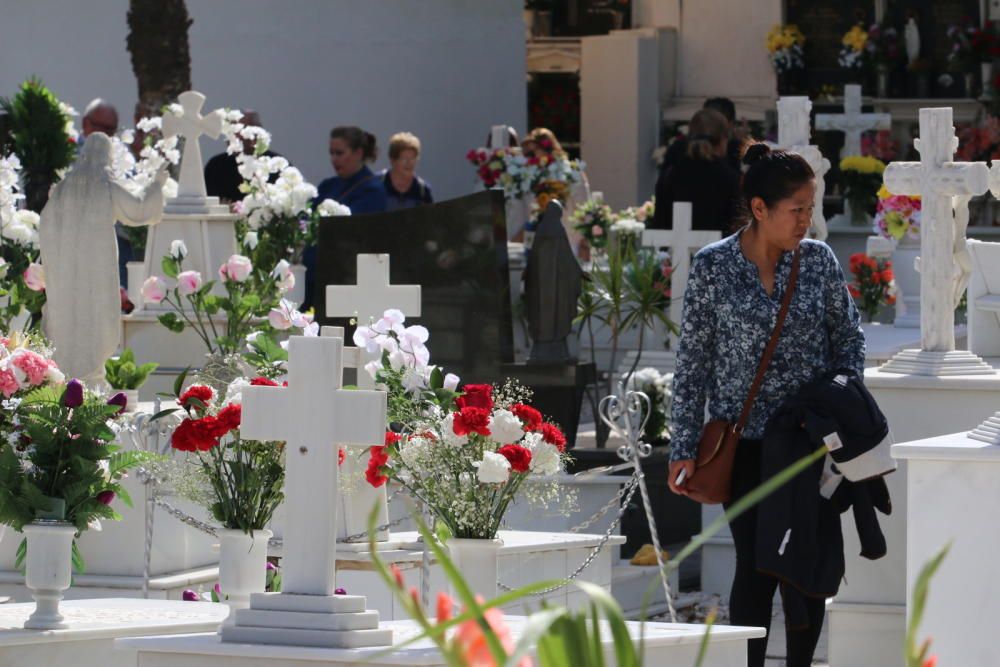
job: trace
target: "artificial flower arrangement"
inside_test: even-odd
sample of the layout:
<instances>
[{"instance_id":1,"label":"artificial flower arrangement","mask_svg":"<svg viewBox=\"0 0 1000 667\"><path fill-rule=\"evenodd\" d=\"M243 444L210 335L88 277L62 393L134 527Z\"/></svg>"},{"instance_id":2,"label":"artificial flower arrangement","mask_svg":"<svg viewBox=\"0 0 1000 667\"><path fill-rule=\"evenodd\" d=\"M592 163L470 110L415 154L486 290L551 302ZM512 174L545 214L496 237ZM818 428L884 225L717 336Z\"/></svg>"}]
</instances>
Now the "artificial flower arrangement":
<instances>
[{"instance_id":1,"label":"artificial flower arrangement","mask_svg":"<svg viewBox=\"0 0 1000 667\"><path fill-rule=\"evenodd\" d=\"M494 539L509 505L524 491L528 499L546 504L561 495L554 477L563 471L567 457L565 436L555 424L546 422L541 414L527 403L531 392L510 380L499 388L486 384L468 384L456 392L459 378L429 364L426 328L406 325L404 316L397 310L387 310L379 320L356 328L354 343L382 356L365 368L388 393L388 421L395 427L386 433L385 445L371 447L366 479L375 488L393 479L424 504L456 538Z\"/></svg>"},{"instance_id":2,"label":"artificial flower arrangement","mask_svg":"<svg viewBox=\"0 0 1000 667\"><path fill-rule=\"evenodd\" d=\"M848 286L851 296L859 300L859 308L865 315L868 322L873 320L882 304L895 305L897 290L891 261L884 258L874 258L862 253L851 254L849 267L855 281Z\"/></svg>"},{"instance_id":3,"label":"artificial flower arrangement","mask_svg":"<svg viewBox=\"0 0 1000 667\"><path fill-rule=\"evenodd\" d=\"M866 132L862 135L861 142L861 149L863 155L875 157L887 164L897 159L899 151L899 142L892 137L891 131L887 130L879 130Z\"/></svg>"},{"instance_id":4,"label":"artificial flower arrangement","mask_svg":"<svg viewBox=\"0 0 1000 667\"><path fill-rule=\"evenodd\" d=\"M615 221L615 217L611 208L600 200L593 198L576 207L573 216L574 227L587 241L590 248L599 250L606 247L611 226Z\"/></svg>"},{"instance_id":5,"label":"artificial flower arrangement","mask_svg":"<svg viewBox=\"0 0 1000 667\"><path fill-rule=\"evenodd\" d=\"M45 301L43 272L38 260L40 252L38 231L39 215L32 211L19 208L19 203L25 198L20 189L21 163L16 154L0 157L0 235L4 241L0 248L0 297L6 297L6 302L0 308L0 331L10 331L14 320L24 312L31 314L26 323L26 327L37 326L42 308Z\"/></svg>"},{"instance_id":6,"label":"artificial flower arrangement","mask_svg":"<svg viewBox=\"0 0 1000 667\"><path fill-rule=\"evenodd\" d=\"M470 149L465 158L475 167L477 180L485 188L502 187L506 199L515 199L526 196L534 196L537 209L543 210L550 199L554 198L566 201L571 186L582 181L585 164L580 161L554 157L544 153L530 157L524 156L518 148L485 149Z\"/></svg>"},{"instance_id":7,"label":"artificial flower arrangement","mask_svg":"<svg viewBox=\"0 0 1000 667\"><path fill-rule=\"evenodd\" d=\"M861 70L865 64L866 45L868 38L868 32L860 24L856 24L843 35L841 42L842 46L838 56L838 63L842 68L850 70Z\"/></svg>"},{"instance_id":8,"label":"artificial flower arrangement","mask_svg":"<svg viewBox=\"0 0 1000 667\"><path fill-rule=\"evenodd\" d=\"M767 34L765 44L774 69L777 74L783 74L792 70L805 68L804 51L805 36L795 24L775 25Z\"/></svg>"},{"instance_id":9,"label":"artificial flower arrangement","mask_svg":"<svg viewBox=\"0 0 1000 667\"><path fill-rule=\"evenodd\" d=\"M652 367L646 367L633 372L628 379L628 385L631 390L644 392L650 400L650 413L643 431L644 442L652 442L661 441L670 436L668 427L672 396L670 385L672 378L672 374L665 374Z\"/></svg>"},{"instance_id":10,"label":"artificial flower arrangement","mask_svg":"<svg viewBox=\"0 0 1000 667\"><path fill-rule=\"evenodd\" d=\"M872 24L867 31L867 39L865 43L866 61L878 68L890 68L900 62L906 54L900 42L899 33L895 27L883 24Z\"/></svg>"},{"instance_id":11,"label":"artificial flower arrangement","mask_svg":"<svg viewBox=\"0 0 1000 667\"><path fill-rule=\"evenodd\" d=\"M204 279L198 271L182 269L188 251L182 240L175 240L161 262L162 270L167 277L175 280L174 286L170 288L160 276L151 276L143 284L141 292L146 303L167 304L171 310L158 316L160 324L179 334L189 327L198 334L210 354L228 355L240 351L250 335L261 329L261 320L266 317L274 329L286 329L294 326L310 329L313 336L318 328L311 317L298 312L291 303L280 297L294 286L294 276L287 260L280 260L270 272L264 271L243 255L232 255L218 270L219 279L226 291L226 296L212 294L217 281ZM224 328L217 327L214 318L220 311L227 316Z\"/></svg>"},{"instance_id":12,"label":"artificial flower arrangement","mask_svg":"<svg viewBox=\"0 0 1000 667\"><path fill-rule=\"evenodd\" d=\"M875 211L878 201L877 195L882 183L882 176L886 166L884 162L875 157L867 156L847 156L840 161L840 169L845 192L845 198L849 202L852 215L852 222L858 222L863 225Z\"/></svg>"},{"instance_id":13,"label":"artificial flower arrangement","mask_svg":"<svg viewBox=\"0 0 1000 667\"><path fill-rule=\"evenodd\" d=\"M883 237L899 241L905 238L920 239L921 200L919 196L893 195L883 185L878 194L879 201L877 205L873 228L875 232Z\"/></svg>"}]
</instances>

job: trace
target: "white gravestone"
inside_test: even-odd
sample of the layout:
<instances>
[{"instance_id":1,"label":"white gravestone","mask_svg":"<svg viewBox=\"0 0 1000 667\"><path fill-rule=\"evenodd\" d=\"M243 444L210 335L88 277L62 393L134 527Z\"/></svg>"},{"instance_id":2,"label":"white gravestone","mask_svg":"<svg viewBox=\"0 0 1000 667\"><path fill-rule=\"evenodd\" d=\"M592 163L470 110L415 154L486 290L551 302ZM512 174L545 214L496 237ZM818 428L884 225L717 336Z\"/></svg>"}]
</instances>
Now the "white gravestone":
<instances>
[{"instance_id":1,"label":"white gravestone","mask_svg":"<svg viewBox=\"0 0 1000 667\"><path fill-rule=\"evenodd\" d=\"M817 186L816 191L812 224L812 233L815 238L822 241L828 237L827 223L823 215L823 201L825 190L825 174L830 170L830 162L822 154L817 146L810 144L810 115L812 104L808 97L800 96L780 97L777 102L778 122L778 137L777 148L798 154L806 160L815 173Z\"/></svg>"},{"instance_id":2,"label":"white gravestone","mask_svg":"<svg viewBox=\"0 0 1000 667\"><path fill-rule=\"evenodd\" d=\"M857 84L847 84L844 88L844 112L837 114L816 114L815 125L817 130L830 130L843 132L845 136L844 146L841 152L841 157L861 155L861 137L863 132L870 130L887 130L891 128L891 115L887 113L862 113L862 87Z\"/></svg>"},{"instance_id":3,"label":"white gravestone","mask_svg":"<svg viewBox=\"0 0 1000 667\"><path fill-rule=\"evenodd\" d=\"M357 259L357 277L355 285L327 285L326 290L326 316L331 317L356 317L360 325L367 326L382 316L385 310L392 308L398 309L407 317L419 317L421 312L421 294L419 285L391 285L390 280L390 256L386 254L358 254ZM374 488L362 481L349 495L342 498L345 505L345 535L357 534L366 530L368 513L377 501L380 505L378 525L388 524L387 498L385 486ZM374 379L364 370L365 364L377 359L377 354L370 354L365 350L360 350L357 365L357 385L368 390L375 387ZM367 453L349 455L344 463L344 474L355 476L366 468L368 459ZM390 539L387 530L379 533L379 542Z\"/></svg>"},{"instance_id":4,"label":"white gravestone","mask_svg":"<svg viewBox=\"0 0 1000 667\"><path fill-rule=\"evenodd\" d=\"M1000 357L1000 243L979 241L969 239L968 246L973 262L972 278L969 285L967 309L969 350L975 354L987 357Z\"/></svg>"},{"instance_id":5,"label":"white gravestone","mask_svg":"<svg viewBox=\"0 0 1000 667\"><path fill-rule=\"evenodd\" d=\"M201 111L206 99L204 95L195 91L187 91L178 95L178 101L184 112L179 117L169 112L163 115L163 135L168 137L179 135L184 138L184 152L182 156L177 197L167 202L166 213L228 213L228 207L220 205L217 197L207 197L199 139L202 134L214 139L218 137L222 130L223 113L219 109L202 116Z\"/></svg>"},{"instance_id":6,"label":"white gravestone","mask_svg":"<svg viewBox=\"0 0 1000 667\"><path fill-rule=\"evenodd\" d=\"M668 247L671 264L671 289L670 320L676 324L680 325L683 305L683 296L688 278L692 253L698 251L703 247L721 239L721 233L717 231L692 231L692 204L688 202L673 202L673 224L671 230L647 230L643 232L642 241L643 245L658 248Z\"/></svg>"},{"instance_id":7,"label":"white gravestone","mask_svg":"<svg viewBox=\"0 0 1000 667\"><path fill-rule=\"evenodd\" d=\"M162 186L167 174L160 172L141 198L137 197L109 177L108 168L111 162L111 141L102 133L93 133L87 139L79 159L63 180L56 185L42 212L39 227L41 260L47 273L46 296L43 323L45 333L55 346L54 358L66 375L90 382L103 382L105 361L114 354L121 340L120 316L121 312L117 255L114 226L117 219L130 226L154 225L160 221L163 206Z\"/></svg>"},{"instance_id":8,"label":"white gravestone","mask_svg":"<svg viewBox=\"0 0 1000 667\"><path fill-rule=\"evenodd\" d=\"M964 274L955 256L964 249L964 226L960 215L956 221L954 197L983 194L988 186L988 170L985 163L960 163L951 161L958 142L954 133L951 108L926 108L920 110L920 137L914 141L921 158L921 162L893 162L885 169L884 180L887 189L894 194L920 195L922 199L920 278L921 292L921 349L902 351L880 369L884 372L936 376L950 375L993 374L994 370L972 352L956 350L954 310L958 302L956 296Z\"/></svg>"},{"instance_id":9,"label":"white gravestone","mask_svg":"<svg viewBox=\"0 0 1000 667\"><path fill-rule=\"evenodd\" d=\"M283 540L282 593L253 594L249 609L237 610L235 625L222 628L222 642L351 648L389 645L392 640L391 630L379 629L378 613L365 611L365 597L350 595L335 595L338 482L338 445L369 446L383 443L386 414L386 393L368 390L346 390L342 388L343 340L335 338L292 336L289 343L288 387L254 387L244 390L241 434L251 439L285 441L286 460L285 501L287 509Z\"/></svg>"}]
</instances>

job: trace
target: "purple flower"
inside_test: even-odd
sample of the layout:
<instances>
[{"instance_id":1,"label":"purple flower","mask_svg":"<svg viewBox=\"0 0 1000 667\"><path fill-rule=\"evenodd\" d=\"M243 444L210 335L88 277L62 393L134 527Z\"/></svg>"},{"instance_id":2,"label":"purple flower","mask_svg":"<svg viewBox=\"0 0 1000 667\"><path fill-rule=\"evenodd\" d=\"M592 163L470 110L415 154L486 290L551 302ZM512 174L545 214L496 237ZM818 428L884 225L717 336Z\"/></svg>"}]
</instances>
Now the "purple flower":
<instances>
[{"instance_id":1,"label":"purple flower","mask_svg":"<svg viewBox=\"0 0 1000 667\"><path fill-rule=\"evenodd\" d=\"M216 583L213 588L214 592L217 594L221 595L221 588L220 583Z\"/></svg>"},{"instance_id":2,"label":"purple flower","mask_svg":"<svg viewBox=\"0 0 1000 667\"><path fill-rule=\"evenodd\" d=\"M98 493L96 497L97 500L104 505L110 505L116 496L115 492L110 490L106 490Z\"/></svg>"},{"instance_id":3,"label":"purple flower","mask_svg":"<svg viewBox=\"0 0 1000 667\"><path fill-rule=\"evenodd\" d=\"M107 402L108 405L114 405L120 407L117 414L121 414L125 409L127 404L127 400L126 396L124 392L118 392L111 397Z\"/></svg>"},{"instance_id":4,"label":"purple flower","mask_svg":"<svg viewBox=\"0 0 1000 667\"><path fill-rule=\"evenodd\" d=\"M338 588L336 589L335 590L335 595L347 595L347 593L346 589L342 588Z\"/></svg>"},{"instance_id":5,"label":"purple flower","mask_svg":"<svg viewBox=\"0 0 1000 667\"><path fill-rule=\"evenodd\" d=\"M198 595L194 590L187 589L182 592L182 600L187 601L196 602L201 600Z\"/></svg>"},{"instance_id":6,"label":"purple flower","mask_svg":"<svg viewBox=\"0 0 1000 667\"><path fill-rule=\"evenodd\" d=\"M277 569L277 568L272 562L268 561L266 564L266 570L269 572L278 570Z\"/></svg>"},{"instance_id":7,"label":"purple flower","mask_svg":"<svg viewBox=\"0 0 1000 667\"><path fill-rule=\"evenodd\" d=\"M83 404L84 398L84 386L79 380L74 378L67 383L62 399L63 405L68 408L76 408Z\"/></svg>"}]
</instances>

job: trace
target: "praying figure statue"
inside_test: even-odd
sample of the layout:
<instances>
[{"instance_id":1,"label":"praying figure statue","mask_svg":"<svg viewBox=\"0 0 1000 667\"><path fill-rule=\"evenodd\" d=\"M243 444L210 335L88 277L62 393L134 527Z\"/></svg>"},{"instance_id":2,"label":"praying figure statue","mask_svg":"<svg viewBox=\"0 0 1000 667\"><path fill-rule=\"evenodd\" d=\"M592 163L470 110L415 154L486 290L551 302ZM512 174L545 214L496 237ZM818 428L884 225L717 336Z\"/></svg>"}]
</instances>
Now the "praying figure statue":
<instances>
[{"instance_id":1,"label":"praying figure statue","mask_svg":"<svg viewBox=\"0 0 1000 667\"><path fill-rule=\"evenodd\" d=\"M42 212L39 226L41 259L45 272L46 303L43 313L43 330L55 347L54 358L67 377L75 377L90 383L104 382L104 362L115 353L120 341L121 307L115 221L132 226L158 223L163 211L162 186L168 175L162 170L140 198L110 177L112 143L106 134L95 132L88 136L80 156L65 178L55 186Z\"/></svg>"}]
</instances>

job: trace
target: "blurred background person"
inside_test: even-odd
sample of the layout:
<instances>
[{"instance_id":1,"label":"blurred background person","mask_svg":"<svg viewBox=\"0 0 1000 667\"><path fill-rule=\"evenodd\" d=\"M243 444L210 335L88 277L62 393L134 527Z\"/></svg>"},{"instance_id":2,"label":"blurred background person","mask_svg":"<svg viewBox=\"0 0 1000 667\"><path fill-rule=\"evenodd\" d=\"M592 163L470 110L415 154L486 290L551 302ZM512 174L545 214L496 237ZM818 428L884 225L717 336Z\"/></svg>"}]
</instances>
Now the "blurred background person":
<instances>
[{"instance_id":1,"label":"blurred background person","mask_svg":"<svg viewBox=\"0 0 1000 667\"><path fill-rule=\"evenodd\" d=\"M433 203L430 185L415 173L419 161L421 146L420 140L410 132L401 132L391 136L388 150L390 167L381 173L387 200L387 210L395 210Z\"/></svg>"}]
</instances>

